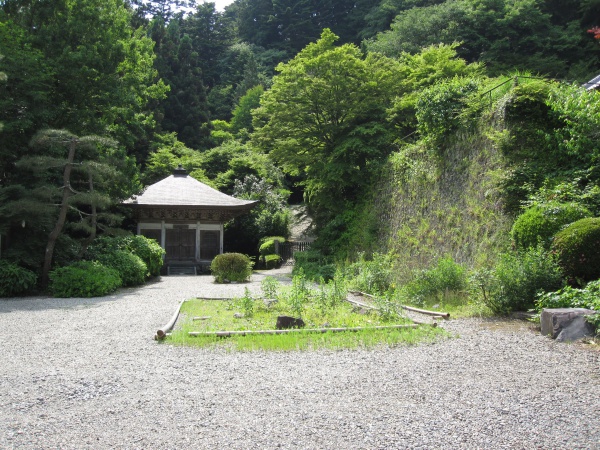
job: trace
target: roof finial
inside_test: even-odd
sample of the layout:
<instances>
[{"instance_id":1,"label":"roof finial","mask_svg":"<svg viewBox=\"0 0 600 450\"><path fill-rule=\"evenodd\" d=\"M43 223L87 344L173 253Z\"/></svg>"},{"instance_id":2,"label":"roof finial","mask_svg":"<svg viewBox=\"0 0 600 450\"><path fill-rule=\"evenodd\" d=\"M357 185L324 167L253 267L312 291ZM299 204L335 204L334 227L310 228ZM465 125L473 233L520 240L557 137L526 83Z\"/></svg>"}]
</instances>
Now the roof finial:
<instances>
[{"instance_id":1,"label":"roof finial","mask_svg":"<svg viewBox=\"0 0 600 450\"><path fill-rule=\"evenodd\" d=\"M181 164L179 164L177 168L173 171L173 175L176 176L187 176L188 174Z\"/></svg>"}]
</instances>

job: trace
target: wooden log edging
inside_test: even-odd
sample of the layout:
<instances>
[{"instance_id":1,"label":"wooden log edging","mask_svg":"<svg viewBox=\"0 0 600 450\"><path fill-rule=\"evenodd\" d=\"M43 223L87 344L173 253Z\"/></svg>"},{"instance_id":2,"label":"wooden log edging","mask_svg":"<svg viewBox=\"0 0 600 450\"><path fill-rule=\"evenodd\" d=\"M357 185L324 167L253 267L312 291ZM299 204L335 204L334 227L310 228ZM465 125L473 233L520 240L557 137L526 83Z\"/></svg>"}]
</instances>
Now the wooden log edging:
<instances>
[{"instance_id":1,"label":"wooden log edging","mask_svg":"<svg viewBox=\"0 0 600 450\"><path fill-rule=\"evenodd\" d=\"M187 300L183 300L179 305L171 318L169 322L159 329L158 329L154 338L156 340L162 340L166 337L168 332L173 328L176 322L180 312L181 307Z\"/></svg>"},{"instance_id":2,"label":"wooden log edging","mask_svg":"<svg viewBox=\"0 0 600 450\"><path fill-rule=\"evenodd\" d=\"M416 312L421 314L444 318L444 319L448 320L450 317L450 313L446 313L442 312L425 310L407 306L403 305L401 305L401 309L402 308L409 311Z\"/></svg>"},{"instance_id":3,"label":"wooden log edging","mask_svg":"<svg viewBox=\"0 0 600 450\"><path fill-rule=\"evenodd\" d=\"M416 328L422 325L430 325L433 327L437 327L437 323L433 323L431 324L408 324L385 326L361 327L326 328L296 329L272 330L251 330L229 331L203 332L188 332L189 336L197 337L204 336L228 337L235 336L258 335L278 335L296 333L315 333L338 332L354 332L366 330L402 329L409 328Z\"/></svg>"},{"instance_id":4,"label":"wooden log edging","mask_svg":"<svg viewBox=\"0 0 600 450\"><path fill-rule=\"evenodd\" d=\"M434 316L432 317L437 318L442 318L448 320L450 317L450 313L441 312L437 311L433 311L416 308L403 305L400 305L401 308L410 311L426 315ZM364 304L355 300L347 299L347 301L358 306L364 307L370 309L378 309L375 307L370 305ZM362 296L374 299L376 298L372 295L358 291L349 291L349 293L359 296Z\"/></svg>"}]
</instances>

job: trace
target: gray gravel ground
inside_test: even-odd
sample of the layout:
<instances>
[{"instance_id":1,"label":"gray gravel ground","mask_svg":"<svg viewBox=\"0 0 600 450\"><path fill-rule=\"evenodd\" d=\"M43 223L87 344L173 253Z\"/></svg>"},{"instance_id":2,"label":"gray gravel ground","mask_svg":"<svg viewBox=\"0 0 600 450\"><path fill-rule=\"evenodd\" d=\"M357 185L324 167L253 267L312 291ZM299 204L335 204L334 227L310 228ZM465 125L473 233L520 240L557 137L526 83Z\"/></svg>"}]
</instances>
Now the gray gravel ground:
<instances>
[{"instance_id":1,"label":"gray gravel ground","mask_svg":"<svg viewBox=\"0 0 600 450\"><path fill-rule=\"evenodd\" d=\"M96 299L56 299L41 297L0 300L0 448L159 448L163 449L274 448L330 449L395 448L438 448L527 449L600 448L600 359L598 353L573 345L559 345L516 323L457 320L443 325L458 337L433 344L368 351L322 351L310 353L227 353L157 344L152 338L156 330L167 321L183 298L242 295L245 287L257 292L262 275L254 275L252 284L214 285L211 277L165 277L142 288L122 290L117 295Z\"/></svg>"}]
</instances>

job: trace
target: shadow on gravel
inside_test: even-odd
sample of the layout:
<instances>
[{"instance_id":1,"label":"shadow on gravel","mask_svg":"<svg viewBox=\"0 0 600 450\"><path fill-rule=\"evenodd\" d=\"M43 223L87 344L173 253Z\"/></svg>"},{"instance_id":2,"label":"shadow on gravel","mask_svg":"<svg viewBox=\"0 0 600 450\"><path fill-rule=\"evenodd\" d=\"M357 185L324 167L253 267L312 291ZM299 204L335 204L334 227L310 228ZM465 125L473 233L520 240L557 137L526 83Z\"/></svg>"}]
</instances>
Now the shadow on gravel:
<instances>
[{"instance_id":1,"label":"shadow on gravel","mask_svg":"<svg viewBox=\"0 0 600 450\"><path fill-rule=\"evenodd\" d=\"M115 292L109 295L101 297L83 298L56 298L48 296L31 296L7 298L0 298L0 313L9 313L15 311L38 311L58 309L73 310L97 307L106 303L120 300L135 293L141 289L157 288L161 280L152 280L141 286L135 287L121 288Z\"/></svg>"}]
</instances>

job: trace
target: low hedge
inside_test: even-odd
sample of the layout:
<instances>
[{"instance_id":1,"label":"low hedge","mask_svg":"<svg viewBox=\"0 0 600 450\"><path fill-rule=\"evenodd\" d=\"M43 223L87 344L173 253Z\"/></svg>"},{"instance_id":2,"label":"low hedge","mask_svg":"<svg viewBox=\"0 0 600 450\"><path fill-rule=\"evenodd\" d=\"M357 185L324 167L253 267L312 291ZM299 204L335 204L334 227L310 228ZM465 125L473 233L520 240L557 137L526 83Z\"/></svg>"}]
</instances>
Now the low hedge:
<instances>
[{"instance_id":1,"label":"low hedge","mask_svg":"<svg viewBox=\"0 0 600 450\"><path fill-rule=\"evenodd\" d=\"M578 279L584 281L589 281L600 279L600 218L586 218L577 221L571 224L556 234L552 246L553 251L557 254L559 263L567 276L572 282Z\"/></svg>"},{"instance_id":2,"label":"low hedge","mask_svg":"<svg viewBox=\"0 0 600 450\"><path fill-rule=\"evenodd\" d=\"M279 255L275 254L264 255L264 261L266 269L272 269L280 266L281 262L281 258Z\"/></svg>"},{"instance_id":3,"label":"low hedge","mask_svg":"<svg viewBox=\"0 0 600 450\"><path fill-rule=\"evenodd\" d=\"M50 273L50 291L54 297L94 297L103 296L115 291L123 283L118 273L115 269L109 268L96 261L81 261L72 265L56 269Z\"/></svg>"},{"instance_id":4,"label":"low hedge","mask_svg":"<svg viewBox=\"0 0 600 450\"><path fill-rule=\"evenodd\" d=\"M239 253L225 253L216 256L213 260L210 267L212 275L214 276L217 283L232 282L230 281L241 282L248 280L252 273L253 263L249 256Z\"/></svg>"},{"instance_id":5,"label":"low hedge","mask_svg":"<svg viewBox=\"0 0 600 450\"><path fill-rule=\"evenodd\" d=\"M265 237L260 240L259 245L259 252L261 256L267 256L265 255L275 254L275 242L279 242L280 244L285 243L286 239L283 237Z\"/></svg>"},{"instance_id":6,"label":"low hedge","mask_svg":"<svg viewBox=\"0 0 600 450\"><path fill-rule=\"evenodd\" d=\"M7 297L24 294L32 289L37 284L37 277L35 273L30 270L21 267L16 264L4 260L0 260L0 297Z\"/></svg>"}]
</instances>

